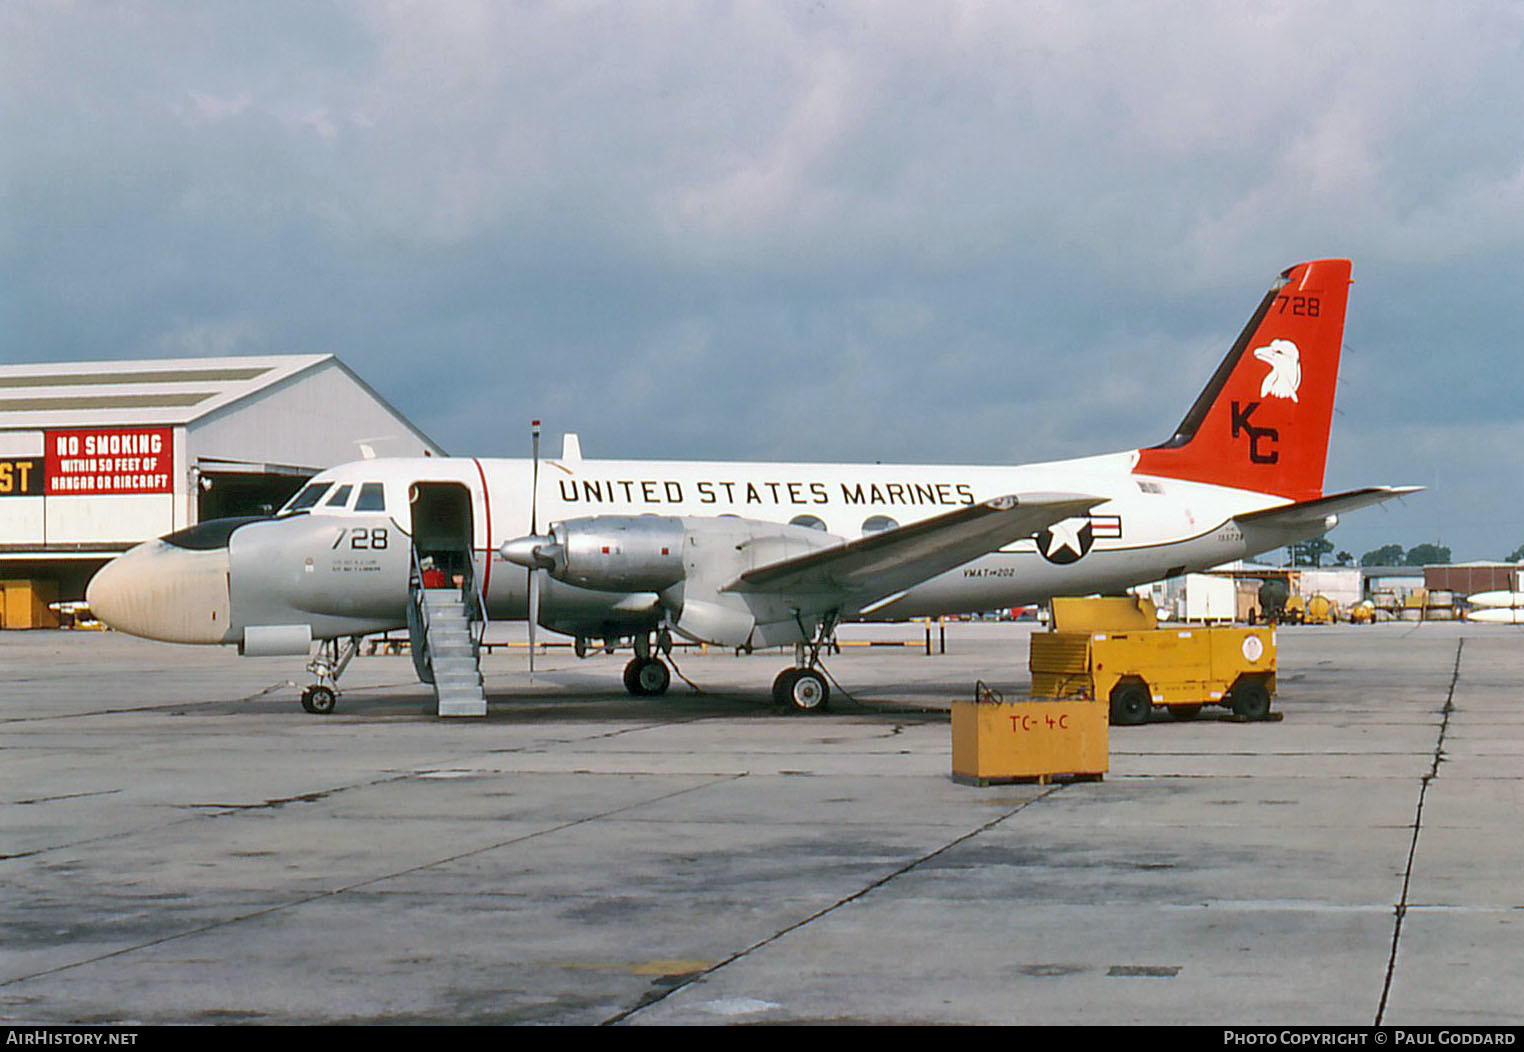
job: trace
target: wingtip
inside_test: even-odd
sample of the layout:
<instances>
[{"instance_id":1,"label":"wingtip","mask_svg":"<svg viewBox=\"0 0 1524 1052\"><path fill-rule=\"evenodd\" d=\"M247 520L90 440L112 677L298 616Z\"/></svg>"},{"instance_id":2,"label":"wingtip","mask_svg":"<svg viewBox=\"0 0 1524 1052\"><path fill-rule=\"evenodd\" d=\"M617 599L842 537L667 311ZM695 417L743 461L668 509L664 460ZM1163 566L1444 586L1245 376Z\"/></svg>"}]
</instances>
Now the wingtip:
<instances>
[{"instance_id":1,"label":"wingtip","mask_svg":"<svg viewBox=\"0 0 1524 1052\"><path fill-rule=\"evenodd\" d=\"M1429 487L1418 485L1380 485L1368 487L1368 492L1384 494L1383 499L1403 498L1407 496L1422 492Z\"/></svg>"}]
</instances>

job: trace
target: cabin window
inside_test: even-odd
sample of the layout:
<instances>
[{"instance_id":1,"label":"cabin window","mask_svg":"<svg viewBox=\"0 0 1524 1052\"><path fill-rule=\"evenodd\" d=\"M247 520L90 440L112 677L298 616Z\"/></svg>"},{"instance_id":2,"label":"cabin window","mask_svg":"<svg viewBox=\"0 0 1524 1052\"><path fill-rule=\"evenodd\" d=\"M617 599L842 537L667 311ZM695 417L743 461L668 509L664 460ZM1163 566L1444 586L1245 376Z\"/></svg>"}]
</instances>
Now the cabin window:
<instances>
[{"instance_id":1,"label":"cabin window","mask_svg":"<svg viewBox=\"0 0 1524 1052\"><path fill-rule=\"evenodd\" d=\"M332 507L346 507L353 489L352 484L346 484L339 487L329 499L325 502L325 506Z\"/></svg>"},{"instance_id":2,"label":"cabin window","mask_svg":"<svg viewBox=\"0 0 1524 1052\"><path fill-rule=\"evenodd\" d=\"M813 515L805 514L801 514L796 516L790 520L790 525L803 527L824 532L827 528L823 520Z\"/></svg>"},{"instance_id":3,"label":"cabin window","mask_svg":"<svg viewBox=\"0 0 1524 1052\"><path fill-rule=\"evenodd\" d=\"M375 482L363 484L360 489L358 498L355 504L355 511L386 511L383 483Z\"/></svg>"},{"instance_id":4,"label":"cabin window","mask_svg":"<svg viewBox=\"0 0 1524 1052\"><path fill-rule=\"evenodd\" d=\"M864 521L861 528L864 537L898 528L898 522L889 516L881 515L873 515Z\"/></svg>"}]
</instances>

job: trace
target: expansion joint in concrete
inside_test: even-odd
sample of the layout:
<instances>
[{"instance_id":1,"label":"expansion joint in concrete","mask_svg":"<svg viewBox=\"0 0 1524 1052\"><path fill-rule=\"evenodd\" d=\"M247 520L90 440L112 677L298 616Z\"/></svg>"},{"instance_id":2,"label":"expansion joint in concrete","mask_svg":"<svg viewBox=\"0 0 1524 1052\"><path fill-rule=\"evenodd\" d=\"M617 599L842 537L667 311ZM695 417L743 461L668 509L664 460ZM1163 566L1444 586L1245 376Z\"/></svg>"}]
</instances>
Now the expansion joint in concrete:
<instances>
[{"instance_id":1,"label":"expansion joint in concrete","mask_svg":"<svg viewBox=\"0 0 1524 1052\"><path fill-rule=\"evenodd\" d=\"M618 1025L644 1009L665 1000L678 991L821 919L854 902L966 842L998 826L1032 805L1065 788L1064 783L1051 786L1034 798L1004 811L989 821L952 839L934 850L920 856L848 895L783 928L702 970L696 971L661 989L653 989L635 1005L608 1018L601 1025Z\"/></svg>"},{"instance_id":2,"label":"expansion joint in concrete","mask_svg":"<svg viewBox=\"0 0 1524 1052\"><path fill-rule=\"evenodd\" d=\"M1411 882L1423 821L1424 806L1429 787L1438 774L1444 758L1444 747L1450 719L1454 709L1454 699L1461 672L1461 662L1465 639L1461 638L1457 643L1451 678L1442 710L1439 728L1429 767L1421 778L1410 842L1404 869L1400 896L1394 910L1394 927L1387 968L1384 977L1381 995L1373 1025L1382 1026L1394 977L1404 923L1408 909Z\"/></svg>"}]
</instances>

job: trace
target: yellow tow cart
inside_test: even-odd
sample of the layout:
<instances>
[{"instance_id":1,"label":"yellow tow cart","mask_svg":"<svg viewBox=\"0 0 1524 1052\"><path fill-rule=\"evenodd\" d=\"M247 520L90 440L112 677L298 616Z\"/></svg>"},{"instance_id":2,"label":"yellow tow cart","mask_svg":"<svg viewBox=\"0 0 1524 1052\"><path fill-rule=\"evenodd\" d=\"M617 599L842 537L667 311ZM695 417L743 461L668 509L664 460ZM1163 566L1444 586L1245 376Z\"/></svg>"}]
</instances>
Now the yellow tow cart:
<instances>
[{"instance_id":1,"label":"yellow tow cart","mask_svg":"<svg viewBox=\"0 0 1524 1052\"><path fill-rule=\"evenodd\" d=\"M1112 725L1146 723L1155 707L1164 707L1178 720L1196 719L1205 705L1229 707L1236 717L1248 720L1270 719L1271 700L1276 691L1276 630L1266 627L1239 628L1198 626L1159 628L1153 605L1147 598L1127 598L1053 601L1053 631L1032 635L1029 661L1033 697L1106 699Z\"/></svg>"}]
</instances>

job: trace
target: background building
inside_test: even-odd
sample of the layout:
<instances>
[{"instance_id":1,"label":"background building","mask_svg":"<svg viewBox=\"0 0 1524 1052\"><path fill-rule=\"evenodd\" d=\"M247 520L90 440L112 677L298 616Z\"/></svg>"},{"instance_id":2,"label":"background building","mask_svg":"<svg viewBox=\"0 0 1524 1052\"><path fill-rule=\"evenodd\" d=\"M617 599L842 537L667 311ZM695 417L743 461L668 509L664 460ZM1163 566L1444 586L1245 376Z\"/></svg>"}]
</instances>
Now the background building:
<instances>
[{"instance_id":1,"label":"background building","mask_svg":"<svg viewBox=\"0 0 1524 1052\"><path fill-rule=\"evenodd\" d=\"M329 466L366 457L439 455L444 452L335 357L327 354L125 361L0 366L0 579L37 581L39 594L62 600L81 598L90 576L111 557L138 542L215 517L273 512L310 476Z\"/></svg>"}]
</instances>

